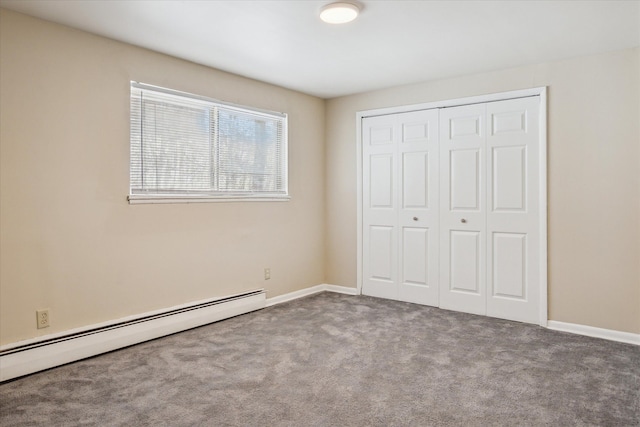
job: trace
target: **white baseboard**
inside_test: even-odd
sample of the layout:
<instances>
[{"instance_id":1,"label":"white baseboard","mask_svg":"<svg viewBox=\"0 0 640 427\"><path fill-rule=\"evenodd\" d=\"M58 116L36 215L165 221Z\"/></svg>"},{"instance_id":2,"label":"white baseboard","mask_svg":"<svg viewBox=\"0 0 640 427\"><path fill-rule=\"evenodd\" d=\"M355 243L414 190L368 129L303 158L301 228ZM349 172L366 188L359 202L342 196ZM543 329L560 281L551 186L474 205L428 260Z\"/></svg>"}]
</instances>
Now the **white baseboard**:
<instances>
[{"instance_id":1,"label":"white baseboard","mask_svg":"<svg viewBox=\"0 0 640 427\"><path fill-rule=\"evenodd\" d=\"M128 346L175 333L264 308L266 300L264 291L260 290L249 294L203 301L188 305L183 305L160 311L155 311L132 318L122 319L112 322L75 330L73 334L54 334L2 347L0 354L0 381L5 381Z\"/></svg>"},{"instance_id":2,"label":"white baseboard","mask_svg":"<svg viewBox=\"0 0 640 427\"><path fill-rule=\"evenodd\" d=\"M103 353L189 329L267 307L326 291L352 295L358 295L358 289L327 284L322 284L271 298L265 299L265 294L262 290L249 295L202 301L192 304L186 304L137 316L66 332L62 334L54 334L4 346L0 350L0 382L8 380ZM548 329L572 333L626 343L640 345L640 334L636 334L550 320L547 325Z\"/></svg>"},{"instance_id":3,"label":"white baseboard","mask_svg":"<svg viewBox=\"0 0 640 427\"><path fill-rule=\"evenodd\" d=\"M357 288L352 288L327 284L321 284L315 286L270 298L267 298L266 303L267 307L293 300L318 293L326 291L352 295L357 295Z\"/></svg>"},{"instance_id":4,"label":"white baseboard","mask_svg":"<svg viewBox=\"0 0 640 427\"><path fill-rule=\"evenodd\" d=\"M350 295L359 295L357 288L347 287L335 285L325 284L326 290L332 292L345 294Z\"/></svg>"},{"instance_id":5,"label":"white baseboard","mask_svg":"<svg viewBox=\"0 0 640 427\"><path fill-rule=\"evenodd\" d=\"M638 345L640 345L640 334L637 334L606 329L582 325L549 320L547 324L547 328L553 330L571 333L614 341Z\"/></svg>"}]
</instances>

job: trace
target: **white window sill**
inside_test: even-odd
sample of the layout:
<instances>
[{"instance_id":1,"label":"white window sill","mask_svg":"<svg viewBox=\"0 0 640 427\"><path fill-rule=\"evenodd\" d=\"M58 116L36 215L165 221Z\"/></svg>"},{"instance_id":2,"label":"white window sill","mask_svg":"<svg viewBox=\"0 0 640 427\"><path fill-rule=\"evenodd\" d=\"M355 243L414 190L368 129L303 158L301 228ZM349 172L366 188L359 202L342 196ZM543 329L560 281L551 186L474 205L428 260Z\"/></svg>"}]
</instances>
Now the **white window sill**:
<instances>
[{"instance_id":1,"label":"white window sill","mask_svg":"<svg viewBox=\"0 0 640 427\"><path fill-rule=\"evenodd\" d=\"M143 195L137 194L135 195L129 195L127 199L130 204L161 204L184 203L205 203L228 202L287 202L292 198L288 195L256 196L230 196L177 195Z\"/></svg>"}]
</instances>

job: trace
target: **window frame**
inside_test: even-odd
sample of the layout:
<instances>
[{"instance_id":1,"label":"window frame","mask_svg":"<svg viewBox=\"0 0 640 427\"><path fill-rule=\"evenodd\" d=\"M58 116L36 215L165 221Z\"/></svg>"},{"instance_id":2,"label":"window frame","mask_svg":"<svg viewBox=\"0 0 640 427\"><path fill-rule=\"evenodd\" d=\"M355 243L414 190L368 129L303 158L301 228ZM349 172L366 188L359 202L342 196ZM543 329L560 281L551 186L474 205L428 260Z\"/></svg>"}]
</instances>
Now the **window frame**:
<instances>
[{"instance_id":1,"label":"window frame","mask_svg":"<svg viewBox=\"0 0 640 427\"><path fill-rule=\"evenodd\" d=\"M129 193L127 197L129 204L151 204L184 203L237 202L259 202L288 201L292 198L289 193L288 178L288 117L287 113L273 111L225 102L204 96L143 83L131 80L129 95ZM131 152L133 135L131 131L133 118L132 100L134 89L139 89L176 97L205 104L212 108L223 108L230 111L235 110L241 113L264 115L274 119L279 117L282 121L280 148L280 172L279 176L284 184L282 192L242 192L234 191L184 193L167 191L162 191L143 193L134 191L132 187L133 157Z\"/></svg>"}]
</instances>

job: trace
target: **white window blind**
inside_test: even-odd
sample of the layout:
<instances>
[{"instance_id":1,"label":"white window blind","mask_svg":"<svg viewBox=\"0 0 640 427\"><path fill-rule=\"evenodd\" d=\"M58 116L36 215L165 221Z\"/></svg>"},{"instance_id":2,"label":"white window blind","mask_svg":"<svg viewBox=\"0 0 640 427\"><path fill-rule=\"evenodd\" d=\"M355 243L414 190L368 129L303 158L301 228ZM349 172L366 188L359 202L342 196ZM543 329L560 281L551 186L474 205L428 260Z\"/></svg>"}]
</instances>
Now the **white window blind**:
<instances>
[{"instance_id":1,"label":"white window blind","mask_svg":"<svg viewBox=\"0 0 640 427\"><path fill-rule=\"evenodd\" d=\"M130 141L131 147L130 190L129 201L177 200L236 199L287 199L287 114L270 112L227 104L203 97L132 82L131 87L131 119Z\"/></svg>"}]
</instances>

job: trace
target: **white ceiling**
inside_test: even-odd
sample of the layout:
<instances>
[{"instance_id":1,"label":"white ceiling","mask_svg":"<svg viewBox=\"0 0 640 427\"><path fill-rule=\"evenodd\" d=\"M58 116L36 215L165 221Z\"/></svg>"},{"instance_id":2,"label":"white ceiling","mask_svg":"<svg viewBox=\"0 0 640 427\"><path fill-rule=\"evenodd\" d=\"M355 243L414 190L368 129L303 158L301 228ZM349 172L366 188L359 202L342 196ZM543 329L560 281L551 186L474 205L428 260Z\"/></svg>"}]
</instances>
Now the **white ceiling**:
<instances>
[{"instance_id":1,"label":"white ceiling","mask_svg":"<svg viewBox=\"0 0 640 427\"><path fill-rule=\"evenodd\" d=\"M191 1L113 0L0 0L0 6L237 74L322 97L328 98L387 87L632 47L640 45L640 0L617 1L571 0L436 1L364 0L362 13L356 21L342 25L327 25L318 19L320 7L332 1L298 0L273 1L267 0Z\"/></svg>"}]
</instances>

